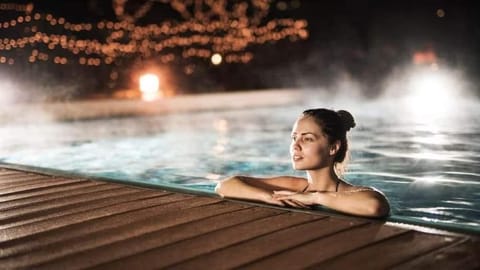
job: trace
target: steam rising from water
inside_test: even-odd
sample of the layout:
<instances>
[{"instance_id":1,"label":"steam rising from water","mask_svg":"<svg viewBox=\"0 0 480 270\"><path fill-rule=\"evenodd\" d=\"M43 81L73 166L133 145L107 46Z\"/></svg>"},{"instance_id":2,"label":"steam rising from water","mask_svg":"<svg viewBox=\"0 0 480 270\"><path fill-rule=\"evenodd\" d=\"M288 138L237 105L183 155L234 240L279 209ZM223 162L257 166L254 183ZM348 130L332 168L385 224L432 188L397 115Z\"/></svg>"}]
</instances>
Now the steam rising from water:
<instances>
[{"instance_id":1,"label":"steam rising from water","mask_svg":"<svg viewBox=\"0 0 480 270\"><path fill-rule=\"evenodd\" d=\"M379 114L390 113L398 118L403 118L407 117L411 120L429 118L442 118L466 113L479 102L468 79L458 70L453 70L446 67L414 66L407 66L397 69L384 79L378 78L382 83L382 91L372 98L370 90L365 88L367 84L354 78L345 72L338 72L338 77L326 86L315 86L311 83L303 82L304 88L291 91L304 91L304 103L306 107L324 107L340 109L348 109L374 115ZM0 115L0 123L14 123L19 121L33 123L45 122L45 120L58 118L49 109L52 100L63 100L63 102L56 102L56 106L68 105L71 96L73 96L82 85L45 83L46 78L39 79L37 84L30 82L20 83L9 78L0 78L0 86L2 93ZM25 105L25 101L33 101L34 105Z\"/></svg>"},{"instance_id":2,"label":"steam rising from water","mask_svg":"<svg viewBox=\"0 0 480 270\"><path fill-rule=\"evenodd\" d=\"M480 102L474 91L474 87L460 70L449 69L445 67L431 66L407 66L397 69L382 81L382 91L372 98L364 83L346 75L342 75L333 83L329 86L324 88L308 89L306 93L306 107L324 107L338 109L348 109L353 112L375 116L388 114L392 121L429 123L447 120L453 120L470 115L473 111L477 113Z\"/></svg>"},{"instance_id":3,"label":"steam rising from water","mask_svg":"<svg viewBox=\"0 0 480 270\"><path fill-rule=\"evenodd\" d=\"M415 132L443 130L460 125L463 118L469 118L469 125L475 125L479 123L471 122L471 115L478 113L479 101L475 96L471 86L460 70L450 70L445 67L438 68L411 66L398 69L384 80L383 92L373 98L366 94L365 84L353 78L346 73L341 73L334 83L327 87L320 87L289 90L285 92L301 92L303 96L303 102L299 111L291 114L298 114L302 109L320 107L349 110L352 114L374 119L381 115L383 119L390 119L387 125L415 124ZM144 132L144 127L138 128L134 125L119 127L111 126L102 131L85 128L78 130L72 126L81 127L82 123L75 125L61 122L53 124L58 118L58 108L75 108L75 103L53 103L16 104L17 100L22 100L28 91L25 87L34 87L31 85L15 83L7 78L1 78L0 85L3 92L0 101L0 121L2 125L0 129L0 137L3 147L10 145L34 145L44 143L53 144L57 142L73 140L87 140L113 134L123 135L128 134L140 134ZM51 95L59 95L59 93L74 93L77 87L63 85L47 88L37 85L37 91L42 91L44 97L36 101L45 101L51 99ZM87 110L103 113L109 110L113 112L109 116L124 116L121 104L114 108L109 108L109 103L97 104L92 103ZM162 106L168 106L168 98ZM137 106L144 106L139 100ZM69 121L82 119L74 117ZM227 103L224 109L228 109ZM292 123L288 122L287 127Z\"/></svg>"},{"instance_id":4,"label":"steam rising from water","mask_svg":"<svg viewBox=\"0 0 480 270\"><path fill-rule=\"evenodd\" d=\"M83 86L80 78L74 78L60 82L47 73L42 73L40 72L36 74L31 74L25 78L21 78L0 73L0 87L1 91L0 106L4 107L5 106L12 107L19 104L26 104L30 103L37 104L49 103L54 101L65 102L69 102L78 92ZM5 110L0 109L0 113Z\"/></svg>"}]
</instances>

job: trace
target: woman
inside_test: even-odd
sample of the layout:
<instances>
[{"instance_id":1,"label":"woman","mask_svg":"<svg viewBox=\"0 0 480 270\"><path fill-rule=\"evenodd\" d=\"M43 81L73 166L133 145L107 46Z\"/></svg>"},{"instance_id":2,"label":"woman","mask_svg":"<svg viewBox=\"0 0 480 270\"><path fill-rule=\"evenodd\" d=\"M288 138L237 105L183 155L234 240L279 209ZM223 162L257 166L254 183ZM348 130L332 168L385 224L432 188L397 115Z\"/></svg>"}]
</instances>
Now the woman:
<instances>
[{"instance_id":1,"label":"woman","mask_svg":"<svg viewBox=\"0 0 480 270\"><path fill-rule=\"evenodd\" d=\"M326 109L313 109L305 111L295 122L292 132L292 139L290 147L291 161L294 169L307 171L307 178L284 176L268 178L258 178L242 176L234 176L219 183L215 189L218 194L225 197L259 201L280 206L288 206L306 208L315 205L322 205L338 211L359 216L374 217L382 217L388 215L390 207L388 202L383 194L372 188L352 185L339 177L342 163L345 160L348 148L346 133L355 126L354 118L349 112L341 110L337 112Z\"/></svg>"}]
</instances>

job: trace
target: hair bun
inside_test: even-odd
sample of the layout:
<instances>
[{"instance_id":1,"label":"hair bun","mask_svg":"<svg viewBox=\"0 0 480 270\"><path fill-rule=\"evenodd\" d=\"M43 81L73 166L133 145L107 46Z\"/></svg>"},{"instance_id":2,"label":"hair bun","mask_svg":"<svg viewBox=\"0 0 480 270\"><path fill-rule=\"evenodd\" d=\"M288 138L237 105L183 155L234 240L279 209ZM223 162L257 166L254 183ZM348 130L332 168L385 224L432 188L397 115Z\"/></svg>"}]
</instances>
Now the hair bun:
<instances>
[{"instance_id":1,"label":"hair bun","mask_svg":"<svg viewBox=\"0 0 480 270\"><path fill-rule=\"evenodd\" d=\"M338 110L337 113L341 120L343 124L345 130L348 131L352 128L354 128L356 125L354 118L348 111L342 110Z\"/></svg>"}]
</instances>

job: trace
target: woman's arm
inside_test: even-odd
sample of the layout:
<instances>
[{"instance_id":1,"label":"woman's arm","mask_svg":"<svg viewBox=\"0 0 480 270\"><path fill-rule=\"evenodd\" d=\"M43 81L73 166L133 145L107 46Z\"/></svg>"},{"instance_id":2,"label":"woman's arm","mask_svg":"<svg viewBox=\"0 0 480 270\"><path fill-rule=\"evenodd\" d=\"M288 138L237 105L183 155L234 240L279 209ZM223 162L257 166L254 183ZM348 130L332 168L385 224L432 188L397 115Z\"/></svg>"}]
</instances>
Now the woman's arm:
<instances>
[{"instance_id":1,"label":"woman's arm","mask_svg":"<svg viewBox=\"0 0 480 270\"><path fill-rule=\"evenodd\" d=\"M355 215L370 217L383 217L388 215L390 211L390 206L385 196L378 191L368 188L361 188L356 190L341 192L318 192L316 195L316 200L317 204L323 205L336 210L339 211Z\"/></svg>"},{"instance_id":2,"label":"woman's arm","mask_svg":"<svg viewBox=\"0 0 480 270\"><path fill-rule=\"evenodd\" d=\"M279 200L295 200L308 205L322 205L337 211L360 216L371 217L383 217L389 215L390 207L388 202L384 195L378 191L368 188L359 188L347 191L339 192L317 192L297 193L279 192L273 196L275 198Z\"/></svg>"},{"instance_id":3,"label":"woman's arm","mask_svg":"<svg viewBox=\"0 0 480 270\"><path fill-rule=\"evenodd\" d=\"M226 179L216 185L215 192L224 197L243 199L259 201L277 205L284 206L284 202L278 200L272 197L275 190L284 190L297 192L302 190L307 184L306 180L302 178L292 177L286 176L270 178L257 178L241 176L235 176Z\"/></svg>"}]
</instances>

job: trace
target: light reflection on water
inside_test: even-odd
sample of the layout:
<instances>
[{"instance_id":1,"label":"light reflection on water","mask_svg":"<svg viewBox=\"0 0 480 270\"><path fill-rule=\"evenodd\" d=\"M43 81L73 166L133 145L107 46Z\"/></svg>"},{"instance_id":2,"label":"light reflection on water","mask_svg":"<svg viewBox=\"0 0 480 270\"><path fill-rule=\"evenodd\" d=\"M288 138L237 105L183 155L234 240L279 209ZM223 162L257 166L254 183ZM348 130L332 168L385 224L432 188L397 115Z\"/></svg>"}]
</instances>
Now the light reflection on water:
<instances>
[{"instance_id":1,"label":"light reflection on water","mask_svg":"<svg viewBox=\"0 0 480 270\"><path fill-rule=\"evenodd\" d=\"M0 134L3 142L0 146L0 161L79 172L99 176L160 184L179 185L213 192L214 184L227 175L243 174L261 176L303 174L292 170L289 162L288 151L291 125L304 106L293 106L289 108L266 108L251 110L223 111L140 118L129 118L53 124L42 126L9 126L0 128ZM425 119L392 118L389 114L363 113L359 110L354 112L358 126L350 132L351 162L345 178L355 184L377 187L386 194L392 205L393 220L410 220L415 222L442 225L453 225L477 231L480 223L480 110L476 110L461 119L448 119L432 123ZM33 141L17 134L32 134L36 134Z\"/></svg>"}]
</instances>

